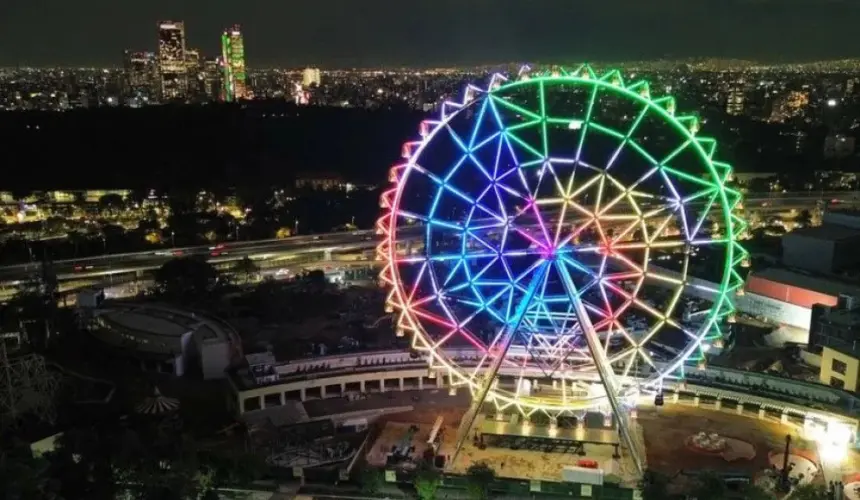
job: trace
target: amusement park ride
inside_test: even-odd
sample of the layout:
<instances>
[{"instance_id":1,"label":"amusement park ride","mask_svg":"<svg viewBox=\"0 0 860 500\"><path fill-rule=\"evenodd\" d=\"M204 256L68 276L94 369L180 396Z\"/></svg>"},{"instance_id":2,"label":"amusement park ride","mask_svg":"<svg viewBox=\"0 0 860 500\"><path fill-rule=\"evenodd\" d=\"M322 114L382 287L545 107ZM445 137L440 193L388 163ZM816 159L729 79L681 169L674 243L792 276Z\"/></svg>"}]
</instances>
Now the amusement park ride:
<instances>
[{"instance_id":1,"label":"amusement park ride","mask_svg":"<svg viewBox=\"0 0 860 500\"><path fill-rule=\"evenodd\" d=\"M732 168L714 159L715 140L697 135L699 124L697 117L677 115L673 97L654 97L647 82L626 83L618 71L599 74L586 65L572 71L559 68L538 73L524 67L514 79L494 74L486 88L468 86L461 102L444 102L439 119L422 122L419 140L403 145L403 163L390 169L393 187L382 195L381 206L387 211L376 226L383 239L377 250L384 266L380 279L390 290L388 301L399 335L410 335L414 349L424 354L431 368L471 391L474 401L460 424L453 463L484 405L526 417L542 413L552 422L562 417L582 417L585 411L601 411L614 422L640 473L644 467L644 451L630 432L629 415L641 397L660 397L664 379L682 377L686 367L703 364L706 350L719 344L733 307L729 297L743 282L735 268L748 256L737 241L746 224L732 212L742 196L727 185ZM709 291L715 300L694 325L681 320L685 293L694 285L690 270L703 267L698 257L704 254L720 288ZM479 351L479 363L461 366L450 354L461 347ZM402 233L423 230L422 246L398 245ZM651 264L658 256L672 259L672 273ZM553 390L537 391L532 381L552 379ZM498 381L500 373L515 374L516 383L505 385Z\"/></svg>"}]
</instances>

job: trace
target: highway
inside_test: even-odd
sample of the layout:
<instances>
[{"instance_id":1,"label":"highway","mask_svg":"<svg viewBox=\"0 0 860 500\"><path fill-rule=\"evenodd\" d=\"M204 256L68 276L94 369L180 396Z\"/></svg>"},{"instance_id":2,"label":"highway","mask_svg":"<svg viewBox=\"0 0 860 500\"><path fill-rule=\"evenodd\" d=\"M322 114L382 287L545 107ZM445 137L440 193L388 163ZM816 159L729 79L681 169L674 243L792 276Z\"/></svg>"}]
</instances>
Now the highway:
<instances>
[{"instance_id":1,"label":"highway","mask_svg":"<svg viewBox=\"0 0 860 500\"><path fill-rule=\"evenodd\" d=\"M356 231L312 236L300 236L284 239L235 242L224 244L166 249L162 250L120 254L111 254L88 258L53 261L52 266L59 280L68 280L90 278L156 269L172 258L187 256L202 256L213 263L231 262L247 257L257 260L264 260L287 256L338 250L342 251L374 247L376 243L373 231ZM40 262L22 264L0 267L0 283L12 285L42 271Z\"/></svg>"},{"instance_id":2,"label":"highway","mask_svg":"<svg viewBox=\"0 0 860 500\"><path fill-rule=\"evenodd\" d=\"M172 258L196 255L203 256L213 263L231 262L247 257L257 260L266 260L312 253L369 249L375 247L377 238L373 230L354 231L305 236L296 236L284 239L262 240L190 247L175 248L153 251L107 255L77 259L53 261L53 269L60 281L103 277L111 275L150 271L159 267ZM813 192L809 193L777 193L746 198L743 205L746 210L770 211L777 212L782 211L812 209L820 199L832 203L852 205L860 200L860 192ZM42 265L38 262L0 267L0 285L13 286L39 273ZM417 226L405 235L401 229L400 238L420 234L421 227Z\"/></svg>"}]
</instances>

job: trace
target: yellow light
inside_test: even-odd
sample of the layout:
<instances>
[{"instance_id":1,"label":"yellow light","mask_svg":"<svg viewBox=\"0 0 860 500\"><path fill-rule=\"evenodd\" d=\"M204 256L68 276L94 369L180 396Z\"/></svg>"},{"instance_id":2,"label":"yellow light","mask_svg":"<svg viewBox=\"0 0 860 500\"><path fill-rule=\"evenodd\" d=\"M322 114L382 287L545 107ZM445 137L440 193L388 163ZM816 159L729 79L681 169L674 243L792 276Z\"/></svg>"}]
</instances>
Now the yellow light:
<instances>
[{"instance_id":1,"label":"yellow light","mask_svg":"<svg viewBox=\"0 0 860 500\"><path fill-rule=\"evenodd\" d=\"M813 425L808 428L817 444L819 452L822 462L829 464L839 464L846 458L849 446L852 440L853 432L851 428L845 423L834 421L830 421L824 426L819 426Z\"/></svg>"}]
</instances>

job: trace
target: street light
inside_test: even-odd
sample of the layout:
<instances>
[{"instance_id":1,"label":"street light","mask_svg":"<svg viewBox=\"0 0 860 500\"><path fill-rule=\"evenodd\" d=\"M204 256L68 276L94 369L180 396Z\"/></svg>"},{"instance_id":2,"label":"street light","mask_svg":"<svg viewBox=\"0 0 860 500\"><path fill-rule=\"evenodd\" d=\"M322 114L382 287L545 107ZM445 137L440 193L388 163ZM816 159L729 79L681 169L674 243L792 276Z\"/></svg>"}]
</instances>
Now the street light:
<instances>
[{"instance_id":1,"label":"street light","mask_svg":"<svg viewBox=\"0 0 860 500\"><path fill-rule=\"evenodd\" d=\"M171 231L171 239L172 247L175 247L175 232L173 231Z\"/></svg>"}]
</instances>

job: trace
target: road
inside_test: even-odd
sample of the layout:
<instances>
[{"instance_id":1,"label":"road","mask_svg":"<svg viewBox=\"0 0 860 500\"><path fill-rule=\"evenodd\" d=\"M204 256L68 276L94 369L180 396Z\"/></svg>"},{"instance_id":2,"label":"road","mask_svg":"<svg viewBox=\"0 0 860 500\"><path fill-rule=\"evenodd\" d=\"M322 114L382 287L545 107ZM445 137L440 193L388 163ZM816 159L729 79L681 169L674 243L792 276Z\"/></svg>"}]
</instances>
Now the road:
<instances>
[{"instance_id":1,"label":"road","mask_svg":"<svg viewBox=\"0 0 860 500\"><path fill-rule=\"evenodd\" d=\"M266 260L274 258L309 253L332 251L344 251L365 248L373 248L376 244L373 231L354 231L356 232L333 233L315 236L301 236L284 239L229 243L211 246L186 247L163 250L121 254L110 254L96 257L56 261L52 263L54 271L60 281L93 278L156 269L172 258L184 256L203 256L214 264L239 260L247 257L257 260ZM41 271L41 263L31 263L0 267L0 284L13 285Z\"/></svg>"},{"instance_id":2,"label":"road","mask_svg":"<svg viewBox=\"0 0 860 500\"><path fill-rule=\"evenodd\" d=\"M257 260L266 260L303 254L330 251L346 251L374 248L377 237L372 229L359 231L332 233L308 236L298 236L282 239L227 243L223 245L187 247L163 250L120 254L111 254L95 257L57 261L53 263L54 271L60 281L103 277L111 275L148 271L156 269L172 258L182 256L201 255L213 263L230 262L248 257ZM813 192L809 193L776 193L746 198L744 202L746 210L771 211L781 211L811 209L822 199L831 202L836 199L840 204L851 205L860 201L860 192ZM41 264L34 262L0 267L0 285L12 286L40 272ZM401 228L398 238L421 235L421 226L416 226L405 232Z\"/></svg>"}]
</instances>

